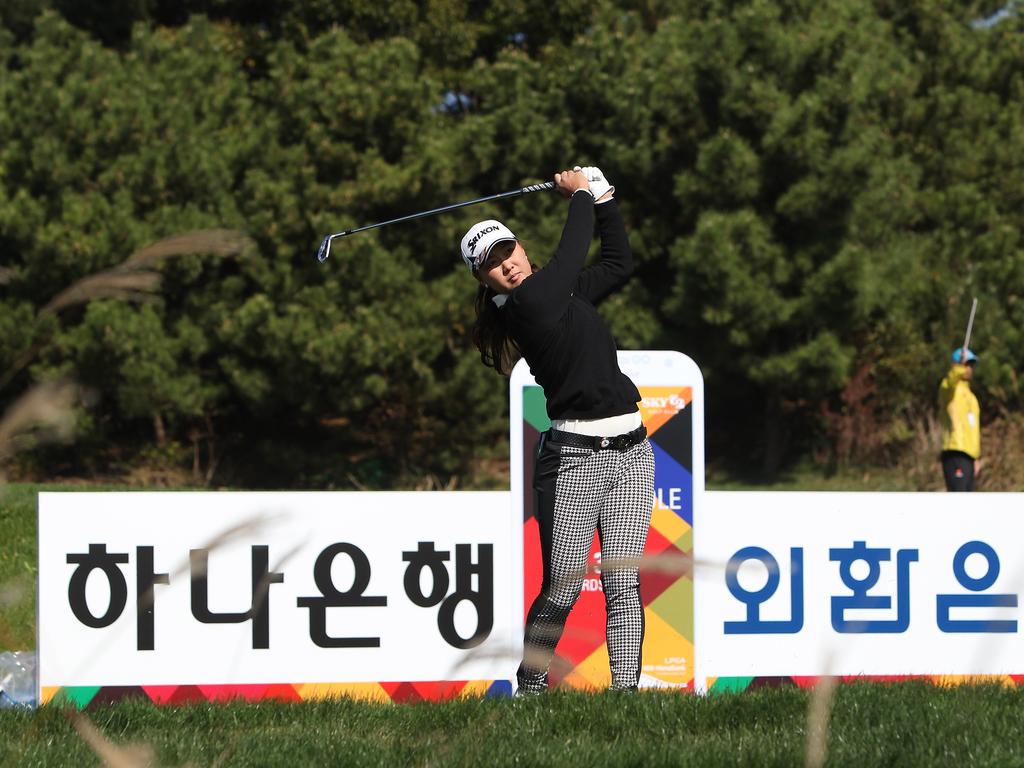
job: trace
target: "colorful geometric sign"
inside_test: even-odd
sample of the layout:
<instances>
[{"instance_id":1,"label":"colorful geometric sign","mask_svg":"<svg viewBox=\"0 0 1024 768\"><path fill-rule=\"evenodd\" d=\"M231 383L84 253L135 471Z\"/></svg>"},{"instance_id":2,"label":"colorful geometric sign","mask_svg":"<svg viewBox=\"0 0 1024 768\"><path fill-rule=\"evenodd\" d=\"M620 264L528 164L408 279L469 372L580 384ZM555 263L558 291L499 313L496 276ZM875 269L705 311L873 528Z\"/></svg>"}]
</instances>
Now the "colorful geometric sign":
<instances>
[{"instance_id":1,"label":"colorful geometric sign","mask_svg":"<svg viewBox=\"0 0 1024 768\"><path fill-rule=\"evenodd\" d=\"M694 494L694 444L703 437L694 431L694 392L700 390L699 371L679 353L624 353L632 356L619 364L636 383L642 397L639 409L655 454L655 501L640 574L641 596L646 620L640 687L694 689L694 646L692 561ZM601 690L611 684L605 630L605 604L599 573L601 552L599 539L595 532L588 569L578 601L569 616L550 671L550 685ZM534 455L540 435L550 427L543 390L531 381L521 387L522 418L521 445L512 449L521 459L524 561L524 617L540 589L542 568L533 490ZM693 367L676 367L673 377L680 383L665 385L662 376L643 376L663 359L659 356L682 358ZM645 379L661 379L655 385L645 386ZM630 359L644 364L628 365ZM703 487L701 466L699 488Z\"/></svg>"},{"instance_id":2,"label":"colorful geometric sign","mask_svg":"<svg viewBox=\"0 0 1024 768\"><path fill-rule=\"evenodd\" d=\"M238 699L249 701L305 701L338 698L347 698L385 703L389 702L402 703L430 700L435 701L466 697L510 696L512 692L511 682L504 680L491 681L386 682L376 683L327 683L231 685L129 686L94 686L42 687L40 703L69 706L81 709L93 708L128 698L146 699L158 705L177 705L194 702L220 702Z\"/></svg>"}]
</instances>

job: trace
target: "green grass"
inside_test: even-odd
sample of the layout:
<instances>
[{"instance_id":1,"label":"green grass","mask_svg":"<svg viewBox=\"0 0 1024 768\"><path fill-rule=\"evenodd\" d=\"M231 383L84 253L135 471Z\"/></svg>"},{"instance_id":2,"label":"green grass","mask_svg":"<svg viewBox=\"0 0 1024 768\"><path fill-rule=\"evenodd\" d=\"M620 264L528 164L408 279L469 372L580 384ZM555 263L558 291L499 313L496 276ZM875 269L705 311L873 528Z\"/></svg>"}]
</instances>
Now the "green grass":
<instances>
[{"instance_id":1,"label":"green grass","mask_svg":"<svg viewBox=\"0 0 1024 768\"><path fill-rule=\"evenodd\" d=\"M738 478L724 472L707 471L705 481L707 490L738 491L858 491L862 492L881 491L914 491L915 489L903 470L893 467L848 467L834 474L828 474L816 465L805 463L787 469L771 482L755 482ZM941 475L937 461L935 462L937 477Z\"/></svg>"},{"instance_id":2,"label":"green grass","mask_svg":"<svg viewBox=\"0 0 1024 768\"><path fill-rule=\"evenodd\" d=\"M309 765L424 766L705 766L795 766L803 764L809 694L792 687L704 697L655 693L641 695L560 693L530 700L486 699L427 704L386 705L347 701L209 705L158 708L138 701L97 708L88 714L106 737L119 746L142 743L154 751L158 765L283 766ZM1024 691L994 687L934 688L925 683L890 685L864 683L841 686L836 694L829 736L829 765L1005 766L1024 763ZM34 713L0 711L0 766L96 765L100 764L60 709L47 708Z\"/></svg>"},{"instance_id":3,"label":"green grass","mask_svg":"<svg viewBox=\"0 0 1024 768\"><path fill-rule=\"evenodd\" d=\"M16 484L0 486L0 570L0 650L22 650L35 648L35 598L37 562L36 515L36 494L45 486Z\"/></svg>"}]
</instances>

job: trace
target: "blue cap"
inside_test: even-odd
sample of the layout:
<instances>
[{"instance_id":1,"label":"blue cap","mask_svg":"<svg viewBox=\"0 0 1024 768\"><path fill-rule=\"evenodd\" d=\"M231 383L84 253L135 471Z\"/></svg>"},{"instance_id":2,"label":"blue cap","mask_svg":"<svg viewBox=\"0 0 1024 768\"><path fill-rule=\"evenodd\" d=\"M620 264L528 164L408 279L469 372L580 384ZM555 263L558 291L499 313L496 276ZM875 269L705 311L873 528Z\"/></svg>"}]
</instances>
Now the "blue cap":
<instances>
[{"instance_id":1,"label":"blue cap","mask_svg":"<svg viewBox=\"0 0 1024 768\"><path fill-rule=\"evenodd\" d=\"M978 360L978 356L973 351L968 348L966 355L966 363L976 362ZM956 348L952 354L952 361L955 363L961 363L961 358L962 348Z\"/></svg>"}]
</instances>

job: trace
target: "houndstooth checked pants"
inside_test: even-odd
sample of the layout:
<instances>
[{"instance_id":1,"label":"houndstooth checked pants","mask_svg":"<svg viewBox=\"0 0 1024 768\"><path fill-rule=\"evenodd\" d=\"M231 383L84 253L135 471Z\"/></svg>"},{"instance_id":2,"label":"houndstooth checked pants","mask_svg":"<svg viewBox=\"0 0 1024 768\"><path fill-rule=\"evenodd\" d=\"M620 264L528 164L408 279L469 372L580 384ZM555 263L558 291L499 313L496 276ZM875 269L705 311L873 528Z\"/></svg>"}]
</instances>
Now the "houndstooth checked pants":
<instances>
[{"instance_id":1,"label":"houndstooth checked pants","mask_svg":"<svg viewBox=\"0 0 1024 768\"><path fill-rule=\"evenodd\" d=\"M528 613L524 642L524 658L517 675L521 693L536 693L547 689L549 666L569 613L581 591L595 527L600 537L602 565L601 576L607 611L606 633L613 689L635 689L639 680L644 629L644 613L639 591L639 569L635 564L644 551L653 503L654 453L647 439L623 451L570 447L550 441L545 433L537 459L534 482L543 566L543 580L540 593Z\"/></svg>"}]
</instances>

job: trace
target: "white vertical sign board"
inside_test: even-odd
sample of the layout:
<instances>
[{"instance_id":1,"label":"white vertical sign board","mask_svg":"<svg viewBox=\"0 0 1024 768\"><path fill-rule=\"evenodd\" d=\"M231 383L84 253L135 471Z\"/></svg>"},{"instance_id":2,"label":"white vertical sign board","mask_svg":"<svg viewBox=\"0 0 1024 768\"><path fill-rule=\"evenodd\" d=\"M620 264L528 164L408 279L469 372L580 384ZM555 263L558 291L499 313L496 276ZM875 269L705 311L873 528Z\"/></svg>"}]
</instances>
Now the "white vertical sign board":
<instances>
[{"instance_id":1,"label":"white vertical sign board","mask_svg":"<svg viewBox=\"0 0 1024 768\"><path fill-rule=\"evenodd\" d=\"M704 483L704 396L702 375L693 360L676 351L623 351L618 353L619 368L636 384L641 396L639 406L655 457L655 495L645 557L680 564L677 571L641 566L640 592L645 611L646 627L640 682L641 687L667 687L690 690L694 682L692 584L686 566L693 539L704 534L693 530L693 520L702 503ZM529 603L540 591L542 566L532 488L534 452L539 435L550 426L542 389L536 384L524 360L513 369L510 387L510 449L513 508L519 515L526 578L519 588ZM569 619L557 652L560 658L553 680L558 685L603 689L610 681L605 640L605 607L599 571L601 553L597 542L592 545L588 565L594 570L583 581L581 594Z\"/></svg>"}]
</instances>

